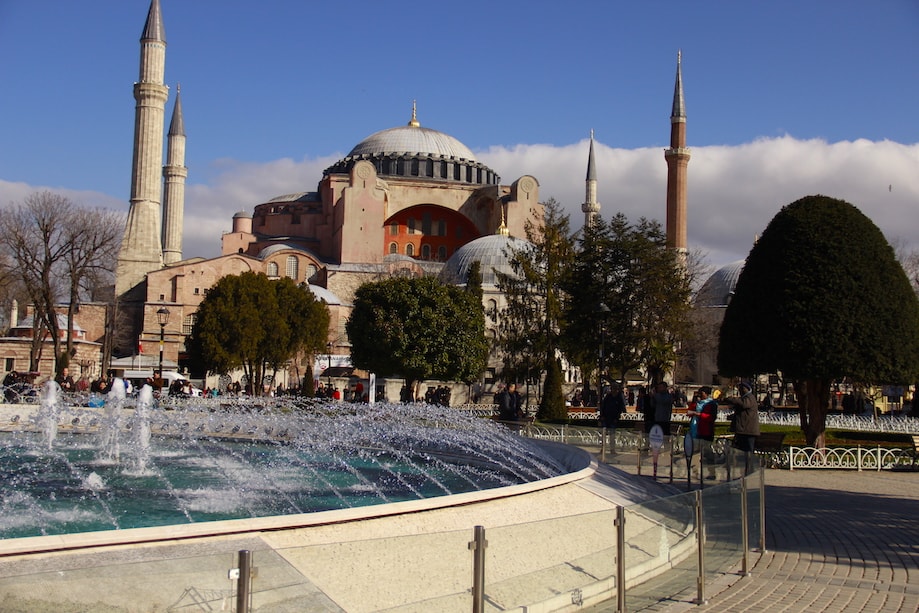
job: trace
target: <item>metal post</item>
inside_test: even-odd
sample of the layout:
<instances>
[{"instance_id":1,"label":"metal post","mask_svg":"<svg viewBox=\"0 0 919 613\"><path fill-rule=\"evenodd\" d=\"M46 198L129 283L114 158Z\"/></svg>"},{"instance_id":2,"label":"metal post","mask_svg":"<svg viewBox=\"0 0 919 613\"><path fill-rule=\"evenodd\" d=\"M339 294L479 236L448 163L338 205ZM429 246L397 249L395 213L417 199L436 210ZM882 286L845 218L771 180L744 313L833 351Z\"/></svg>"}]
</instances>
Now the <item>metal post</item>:
<instances>
[{"instance_id":1,"label":"metal post","mask_svg":"<svg viewBox=\"0 0 919 613\"><path fill-rule=\"evenodd\" d=\"M237 578L237 588L236 613L249 613L251 582L251 551L247 550L240 550L238 553L238 567L239 575Z\"/></svg>"},{"instance_id":2,"label":"metal post","mask_svg":"<svg viewBox=\"0 0 919 613\"><path fill-rule=\"evenodd\" d=\"M741 520L742 524L741 528L742 538L742 559L741 576L746 576L750 575L749 568L749 529L747 485L747 474L741 477Z\"/></svg>"},{"instance_id":3,"label":"metal post","mask_svg":"<svg viewBox=\"0 0 919 613\"><path fill-rule=\"evenodd\" d=\"M704 546L705 540L704 535L702 490L697 490L695 496L695 513L697 556L698 573L697 578L697 593L696 604L703 605L707 603L705 596L705 575Z\"/></svg>"},{"instance_id":4,"label":"metal post","mask_svg":"<svg viewBox=\"0 0 919 613\"><path fill-rule=\"evenodd\" d=\"M606 462L606 449L607 429L601 425L600 430L601 437L600 454L600 462Z\"/></svg>"},{"instance_id":5,"label":"metal post","mask_svg":"<svg viewBox=\"0 0 919 613\"><path fill-rule=\"evenodd\" d=\"M860 444L859 444L857 448L857 469L860 473L862 470L862 448Z\"/></svg>"},{"instance_id":6,"label":"metal post","mask_svg":"<svg viewBox=\"0 0 919 613\"><path fill-rule=\"evenodd\" d=\"M616 577L617 605L617 613L626 613L626 590L625 585L626 563L625 556L626 550L625 527L625 508L622 506L617 506L615 525L617 530Z\"/></svg>"},{"instance_id":7,"label":"metal post","mask_svg":"<svg viewBox=\"0 0 919 613\"><path fill-rule=\"evenodd\" d=\"M761 553L766 553L766 530L765 526L766 518L765 506L766 502L765 493L765 470L764 466L760 466L760 481L759 485L760 491L760 523L759 548Z\"/></svg>"},{"instance_id":8,"label":"metal post","mask_svg":"<svg viewBox=\"0 0 919 613\"><path fill-rule=\"evenodd\" d=\"M473 613L484 613L485 609L484 594L485 596L485 550L487 547L487 541L485 538L485 530L484 526L478 525L474 527L474 539L469 543L469 547L473 552L473 586L472 590L473 602Z\"/></svg>"}]
</instances>

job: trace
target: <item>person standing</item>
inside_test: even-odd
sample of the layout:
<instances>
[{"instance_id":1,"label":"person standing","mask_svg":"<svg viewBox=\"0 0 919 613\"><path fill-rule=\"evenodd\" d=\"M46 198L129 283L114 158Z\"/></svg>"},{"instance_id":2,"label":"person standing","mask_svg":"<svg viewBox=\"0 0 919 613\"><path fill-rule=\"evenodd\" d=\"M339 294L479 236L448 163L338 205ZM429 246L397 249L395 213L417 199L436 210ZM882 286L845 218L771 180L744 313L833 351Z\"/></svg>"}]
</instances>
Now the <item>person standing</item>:
<instances>
[{"instance_id":1,"label":"person standing","mask_svg":"<svg viewBox=\"0 0 919 613\"><path fill-rule=\"evenodd\" d=\"M734 441L733 446L737 449L743 451L745 455L745 474L750 474L752 457L755 450L755 439L760 433L758 404L753 393L752 383L743 380L737 387L740 396L729 398L728 403L733 407Z\"/></svg>"},{"instance_id":2,"label":"person standing","mask_svg":"<svg viewBox=\"0 0 919 613\"><path fill-rule=\"evenodd\" d=\"M609 436L609 448L612 453L615 453L615 431L621 415L625 410L625 399L621 388L618 384L613 384L603 399L600 409L600 419L602 430L602 445L605 446L607 439L607 433Z\"/></svg>"},{"instance_id":3,"label":"person standing","mask_svg":"<svg viewBox=\"0 0 919 613\"><path fill-rule=\"evenodd\" d=\"M506 387L497 395L497 401L499 413L498 417L500 421L508 423L517 421L520 413L519 396L516 391L516 383L508 383Z\"/></svg>"},{"instance_id":4,"label":"person standing","mask_svg":"<svg viewBox=\"0 0 919 613\"><path fill-rule=\"evenodd\" d=\"M715 424L717 417L717 403L712 397L712 387L704 386L697 391L698 398L693 407L686 414L695 421L695 430L693 438L700 441L699 447L700 461L700 480L702 473L702 466L705 462L706 448L714 460L711 449L714 438ZM709 480L714 478L714 465L710 462L708 476Z\"/></svg>"},{"instance_id":5,"label":"person standing","mask_svg":"<svg viewBox=\"0 0 919 613\"><path fill-rule=\"evenodd\" d=\"M654 423L662 428L665 435L670 435L670 425L673 411L674 399L665 382L661 382L657 384L655 393L652 397L652 402L654 409Z\"/></svg>"}]
</instances>

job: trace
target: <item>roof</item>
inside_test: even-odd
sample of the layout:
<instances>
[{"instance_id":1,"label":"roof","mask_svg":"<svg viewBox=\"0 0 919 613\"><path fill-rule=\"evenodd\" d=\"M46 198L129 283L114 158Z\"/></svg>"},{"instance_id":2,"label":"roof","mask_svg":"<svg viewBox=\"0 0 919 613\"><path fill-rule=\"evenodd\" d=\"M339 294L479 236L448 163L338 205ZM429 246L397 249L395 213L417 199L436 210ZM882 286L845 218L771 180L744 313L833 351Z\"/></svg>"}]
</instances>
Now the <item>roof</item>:
<instances>
[{"instance_id":1,"label":"roof","mask_svg":"<svg viewBox=\"0 0 919 613\"><path fill-rule=\"evenodd\" d=\"M374 133L360 142L349 152L348 156L371 155L397 153L423 154L475 161L475 157L469 148L455 138L442 132L424 127L408 125L391 128Z\"/></svg>"},{"instance_id":2,"label":"roof","mask_svg":"<svg viewBox=\"0 0 919 613\"><path fill-rule=\"evenodd\" d=\"M440 277L446 282L456 284L466 284L469 269L473 262L478 261L480 265L483 285L497 285L497 279L496 270L506 274L513 274L508 255L514 250L519 250L531 244L524 240L505 235L497 234L478 238L461 247L447 260Z\"/></svg>"},{"instance_id":3,"label":"roof","mask_svg":"<svg viewBox=\"0 0 919 613\"><path fill-rule=\"evenodd\" d=\"M705 282L699 292L697 304L704 307L726 307L734 291L741 272L745 264L743 259L728 264L714 272Z\"/></svg>"}]
</instances>

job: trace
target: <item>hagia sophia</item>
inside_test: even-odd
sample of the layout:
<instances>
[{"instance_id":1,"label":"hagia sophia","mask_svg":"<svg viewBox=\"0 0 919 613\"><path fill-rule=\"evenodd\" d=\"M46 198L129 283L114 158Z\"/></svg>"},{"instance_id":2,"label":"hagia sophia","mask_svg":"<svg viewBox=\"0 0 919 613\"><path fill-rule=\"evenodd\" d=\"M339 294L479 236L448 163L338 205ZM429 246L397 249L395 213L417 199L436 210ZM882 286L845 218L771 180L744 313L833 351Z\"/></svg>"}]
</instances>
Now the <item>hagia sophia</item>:
<instances>
[{"instance_id":1,"label":"hagia sophia","mask_svg":"<svg viewBox=\"0 0 919 613\"><path fill-rule=\"evenodd\" d=\"M345 329L354 292L362 283L395 275L439 275L448 282L463 283L471 262L482 261L486 308L494 309L502 304L491 269L505 265L506 246L524 239L527 222L540 225L543 213L538 178L526 174L507 183L457 138L421 124L414 102L407 123L373 133L351 148L348 154L324 170L314 190L268 197L265 201L235 213L221 239L221 255L209 259L185 256L182 247L185 182L185 129L180 92L177 87L168 128L166 122L169 87L165 84L166 36L160 0L152 0L140 39L140 73L133 92L136 101L130 205L116 271L114 333L109 343L112 361L137 360L137 346L155 348L164 334L163 351L167 368L188 368L183 341L191 331L197 309L208 289L223 276L252 271L305 284L329 306L331 316L327 353L317 365L348 365L349 345ZM678 55L672 110L670 147L663 152L668 169L666 192L666 227L668 246L685 251L688 150L681 69ZM598 176L591 133L583 208L585 225L601 212L597 197ZM486 384L497 377L500 360L493 359L483 380ZM168 322L162 327L157 312L169 310ZM102 368L104 353L90 369Z\"/></svg>"}]
</instances>

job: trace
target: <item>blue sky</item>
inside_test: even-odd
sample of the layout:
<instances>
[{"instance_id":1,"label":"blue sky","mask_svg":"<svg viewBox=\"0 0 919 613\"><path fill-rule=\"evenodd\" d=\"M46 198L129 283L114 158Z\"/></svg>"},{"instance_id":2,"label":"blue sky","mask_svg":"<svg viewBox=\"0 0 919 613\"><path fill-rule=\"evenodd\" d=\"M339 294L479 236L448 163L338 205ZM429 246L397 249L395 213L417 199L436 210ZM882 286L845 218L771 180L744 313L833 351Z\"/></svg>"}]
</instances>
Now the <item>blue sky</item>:
<instances>
[{"instance_id":1,"label":"blue sky","mask_svg":"<svg viewBox=\"0 0 919 613\"><path fill-rule=\"evenodd\" d=\"M690 243L717 265L745 256L753 239L782 205L814 192L847 199L876 221L890 239L919 250L919 118L919 3L914 0L725 2L573 2L523 1L408 4L279 0L161 0L167 39L166 79L173 93L180 82L188 144L185 255L215 256L233 214L284 192L314 190L323 169L372 132L407 123L415 99L421 124L458 137L508 183L525 173L540 179L542 197L559 199L580 226L588 132L596 130L601 213L663 218L666 169L661 150L667 146L677 51L682 48L688 139L694 154L689 167ZM132 86L138 75L139 40L149 0L0 0L0 207L35 189L62 191L83 204L126 209L129 195L134 109Z\"/></svg>"}]
</instances>

